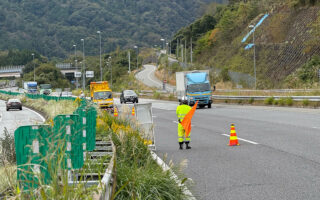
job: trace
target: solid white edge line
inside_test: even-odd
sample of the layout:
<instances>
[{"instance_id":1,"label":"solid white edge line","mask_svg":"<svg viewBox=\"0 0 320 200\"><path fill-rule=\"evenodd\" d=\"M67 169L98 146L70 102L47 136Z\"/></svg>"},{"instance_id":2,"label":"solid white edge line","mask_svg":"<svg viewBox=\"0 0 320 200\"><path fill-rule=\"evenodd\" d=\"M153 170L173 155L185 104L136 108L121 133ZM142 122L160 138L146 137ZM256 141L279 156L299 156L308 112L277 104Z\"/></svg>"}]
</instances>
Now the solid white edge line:
<instances>
[{"instance_id":1,"label":"solid white edge line","mask_svg":"<svg viewBox=\"0 0 320 200\"><path fill-rule=\"evenodd\" d=\"M248 140L237 137L237 139L243 141L253 144L257 145L260 144L249 140ZM226 134L221 134L224 136L230 137L230 135Z\"/></svg>"},{"instance_id":2,"label":"solid white edge line","mask_svg":"<svg viewBox=\"0 0 320 200\"><path fill-rule=\"evenodd\" d=\"M46 121L44 117L42 115L35 111L29 108L25 107L24 108L34 113L40 117L43 123Z\"/></svg>"},{"instance_id":3,"label":"solid white edge line","mask_svg":"<svg viewBox=\"0 0 320 200\"><path fill-rule=\"evenodd\" d=\"M183 184L181 184L181 179L180 181L176 174L174 174L174 173L166 163L156 154L152 151L151 152L152 157L163 170L163 171L167 171L169 170L171 178L174 179L177 184L183 188L183 192L187 197L188 200L196 200L196 199L187 187Z\"/></svg>"}]
</instances>

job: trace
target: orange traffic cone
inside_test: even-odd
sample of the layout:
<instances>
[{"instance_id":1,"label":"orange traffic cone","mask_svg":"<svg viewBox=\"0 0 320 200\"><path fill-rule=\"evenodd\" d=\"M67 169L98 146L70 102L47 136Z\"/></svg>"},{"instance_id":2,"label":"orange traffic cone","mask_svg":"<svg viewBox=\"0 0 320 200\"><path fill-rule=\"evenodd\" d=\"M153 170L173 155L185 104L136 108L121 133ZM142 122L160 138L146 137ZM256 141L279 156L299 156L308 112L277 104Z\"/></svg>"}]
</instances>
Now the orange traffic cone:
<instances>
[{"instance_id":1,"label":"orange traffic cone","mask_svg":"<svg viewBox=\"0 0 320 200\"><path fill-rule=\"evenodd\" d=\"M132 116L135 116L135 107L133 105L132 111L131 115L132 113Z\"/></svg>"},{"instance_id":2,"label":"orange traffic cone","mask_svg":"<svg viewBox=\"0 0 320 200\"><path fill-rule=\"evenodd\" d=\"M235 146L239 145L237 137L236 132L234 125L235 124L231 124L230 135L230 139L229 146Z\"/></svg>"},{"instance_id":3,"label":"orange traffic cone","mask_svg":"<svg viewBox=\"0 0 320 200\"><path fill-rule=\"evenodd\" d=\"M118 117L118 112L117 107L114 107L114 117Z\"/></svg>"}]
</instances>

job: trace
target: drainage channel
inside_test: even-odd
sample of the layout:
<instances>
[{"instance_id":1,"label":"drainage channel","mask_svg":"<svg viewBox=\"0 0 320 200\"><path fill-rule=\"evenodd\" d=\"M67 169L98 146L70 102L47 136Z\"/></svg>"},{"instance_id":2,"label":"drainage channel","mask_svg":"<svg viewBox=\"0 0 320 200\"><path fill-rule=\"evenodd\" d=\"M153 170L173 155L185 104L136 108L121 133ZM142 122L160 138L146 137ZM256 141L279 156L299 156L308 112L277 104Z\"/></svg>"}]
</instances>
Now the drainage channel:
<instances>
[{"instance_id":1,"label":"drainage channel","mask_svg":"<svg viewBox=\"0 0 320 200\"><path fill-rule=\"evenodd\" d=\"M86 160L84 165L82 169L77 170L73 170L69 172L69 185L83 183L88 187L98 184L99 194L95 195L94 199L108 199L111 193L112 187L112 179L113 169L115 154L115 147L111 141L106 142L104 141L96 141L96 147L94 151L86 153Z\"/></svg>"}]
</instances>

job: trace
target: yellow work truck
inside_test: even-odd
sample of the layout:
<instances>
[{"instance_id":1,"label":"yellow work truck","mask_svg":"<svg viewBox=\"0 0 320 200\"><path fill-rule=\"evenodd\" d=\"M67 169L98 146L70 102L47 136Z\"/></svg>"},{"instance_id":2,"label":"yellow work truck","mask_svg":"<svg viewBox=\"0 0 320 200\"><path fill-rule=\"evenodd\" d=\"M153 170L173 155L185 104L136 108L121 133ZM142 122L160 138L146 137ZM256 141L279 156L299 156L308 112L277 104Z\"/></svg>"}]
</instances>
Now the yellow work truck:
<instances>
[{"instance_id":1,"label":"yellow work truck","mask_svg":"<svg viewBox=\"0 0 320 200\"><path fill-rule=\"evenodd\" d=\"M102 81L100 82L91 82L90 85L90 95L93 102L98 104L99 108L101 109L105 109L111 111L113 111L113 106L114 102L113 98L112 91L109 87L108 81Z\"/></svg>"}]
</instances>

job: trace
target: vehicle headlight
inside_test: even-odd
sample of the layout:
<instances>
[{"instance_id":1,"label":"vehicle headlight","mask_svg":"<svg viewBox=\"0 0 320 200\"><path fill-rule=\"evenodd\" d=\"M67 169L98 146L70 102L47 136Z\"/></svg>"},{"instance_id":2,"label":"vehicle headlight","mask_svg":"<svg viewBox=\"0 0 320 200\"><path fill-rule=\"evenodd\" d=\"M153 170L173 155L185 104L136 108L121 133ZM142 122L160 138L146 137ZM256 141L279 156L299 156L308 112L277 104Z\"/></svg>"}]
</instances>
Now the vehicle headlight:
<instances>
[{"instance_id":1,"label":"vehicle headlight","mask_svg":"<svg viewBox=\"0 0 320 200\"><path fill-rule=\"evenodd\" d=\"M191 95L190 100L194 100L194 96L193 98Z\"/></svg>"}]
</instances>

